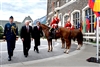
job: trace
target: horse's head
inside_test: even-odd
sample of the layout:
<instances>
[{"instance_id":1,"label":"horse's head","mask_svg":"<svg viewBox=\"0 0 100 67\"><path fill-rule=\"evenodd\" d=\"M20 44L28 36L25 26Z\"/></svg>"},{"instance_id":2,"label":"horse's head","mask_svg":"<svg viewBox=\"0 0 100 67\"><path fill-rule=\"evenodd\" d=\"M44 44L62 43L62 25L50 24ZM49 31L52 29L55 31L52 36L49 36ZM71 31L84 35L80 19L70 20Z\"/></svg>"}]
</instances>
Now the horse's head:
<instances>
[{"instance_id":1,"label":"horse's head","mask_svg":"<svg viewBox=\"0 0 100 67\"><path fill-rule=\"evenodd\" d=\"M40 26L41 26L43 30L49 29L49 27L48 26L44 24L40 24Z\"/></svg>"}]
</instances>

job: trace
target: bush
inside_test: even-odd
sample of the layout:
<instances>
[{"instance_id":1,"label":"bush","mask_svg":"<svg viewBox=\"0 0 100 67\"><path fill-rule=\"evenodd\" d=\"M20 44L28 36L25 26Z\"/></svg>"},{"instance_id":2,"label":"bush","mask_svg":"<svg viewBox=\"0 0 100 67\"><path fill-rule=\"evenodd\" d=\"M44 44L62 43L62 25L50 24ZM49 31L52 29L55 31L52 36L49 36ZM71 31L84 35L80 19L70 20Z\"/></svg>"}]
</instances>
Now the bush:
<instances>
[{"instance_id":1,"label":"bush","mask_svg":"<svg viewBox=\"0 0 100 67\"><path fill-rule=\"evenodd\" d=\"M0 33L0 39L3 39L3 33Z\"/></svg>"},{"instance_id":2,"label":"bush","mask_svg":"<svg viewBox=\"0 0 100 67\"><path fill-rule=\"evenodd\" d=\"M3 33L3 29L0 25L0 33Z\"/></svg>"},{"instance_id":3,"label":"bush","mask_svg":"<svg viewBox=\"0 0 100 67\"><path fill-rule=\"evenodd\" d=\"M3 39L3 29L0 25L0 39Z\"/></svg>"}]
</instances>

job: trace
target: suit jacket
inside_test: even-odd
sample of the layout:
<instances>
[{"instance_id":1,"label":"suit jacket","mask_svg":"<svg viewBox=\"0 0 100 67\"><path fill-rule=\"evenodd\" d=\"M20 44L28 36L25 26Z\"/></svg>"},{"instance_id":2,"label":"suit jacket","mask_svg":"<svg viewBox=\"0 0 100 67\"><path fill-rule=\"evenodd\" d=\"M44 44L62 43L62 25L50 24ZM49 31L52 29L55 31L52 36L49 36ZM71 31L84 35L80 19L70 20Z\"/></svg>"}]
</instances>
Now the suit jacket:
<instances>
[{"instance_id":1,"label":"suit jacket","mask_svg":"<svg viewBox=\"0 0 100 67\"><path fill-rule=\"evenodd\" d=\"M27 29L26 26L22 26L21 33L20 34L21 38L24 38L26 40L30 40L31 38L32 32L32 28L33 27L29 26L29 31L27 33Z\"/></svg>"},{"instance_id":2,"label":"suit jacket","mask_svg":"<svg viewBox=\"0 0 100 67\"><path fill-rule=\"evenodd\" d=\"M15 23L9 24L11 23L7 23L6 25L5 23L4 34L3 38L5 38L7 40L16 40L16 37L18 37L18 28Z\"/></svg>"},{"instance_id":3,"label":"suit jacket","mask_svg":"<svg viewBox=\"0 0 100 67\"><path fill-rule=\"evenodd\" d=\"M32 38L37 39L41 39L39 38L43 36L42 28L40 27L39 26L39 30L37 26L35 26L32 31Z\"/></svg>"}]
</instances>

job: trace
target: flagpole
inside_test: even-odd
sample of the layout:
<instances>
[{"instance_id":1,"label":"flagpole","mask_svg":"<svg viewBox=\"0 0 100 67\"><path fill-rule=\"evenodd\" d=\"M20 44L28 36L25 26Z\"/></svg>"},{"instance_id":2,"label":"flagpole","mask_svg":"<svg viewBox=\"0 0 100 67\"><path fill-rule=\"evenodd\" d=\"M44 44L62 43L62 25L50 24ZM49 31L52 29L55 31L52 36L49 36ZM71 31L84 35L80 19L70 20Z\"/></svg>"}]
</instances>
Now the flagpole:
<instances>
[{"instance_id":1,"label":"flagpole","mask_svg":"<svg viewBox=\"0 0 100 67\"><path fill-rule=\"evenodd\" d=\"M88 45L89 43L89 29L88 31Z\"/></svg>"},{"instance_id":2,"label":"flagpole","mask_svg":"<svg viewBox=\"0 0 100 67\"><path fill-rule=\"evenodd\" d=\"M97 63L99 59L98 55L99 51L99 28L98 30L99 26L99 23L100 17L97 17L97 25L96 32L96 36L97 40L96 38L97 50Z\"/></svg>"}]
</instances>

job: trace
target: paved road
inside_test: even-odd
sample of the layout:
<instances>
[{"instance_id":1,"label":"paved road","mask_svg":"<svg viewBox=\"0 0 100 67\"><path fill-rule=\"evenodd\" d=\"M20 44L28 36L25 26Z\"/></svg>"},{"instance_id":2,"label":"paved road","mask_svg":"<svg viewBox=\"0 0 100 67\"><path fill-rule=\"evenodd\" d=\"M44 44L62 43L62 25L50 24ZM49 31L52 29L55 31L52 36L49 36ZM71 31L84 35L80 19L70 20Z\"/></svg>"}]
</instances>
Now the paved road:
<instances>
[{"instance_id":1,"label":"paved road","mask_svg":"<svg viewBox=\"0 0 100 67\"><path fill-rule=\"evenodd\" d=\"M45 40L41 39L41 46L39 46L40 52L38 55L37 53L33 51L34 43L34 41L32 41L32 43L28 58L25 58L23 54L23 48L21 40L19 39L16 43L16 48L14 52L14 57L13 55L12 61L8 62L10 61L7 61L7 57L8 57L7 53L7 49L6 42L0 42L0 65L9 64L21 62L31 61L36 60L47 58L56 56L64 54L64 52L63 54L64 49L61 49L61 42L58 40L57 42L53 41L53 45L54 49L53 52L47 52L48 44L47 46L47 41L44 39ZM77 46L74 44L72 44L70 52L75 51Z\"/></svg>"}]
</instances>

